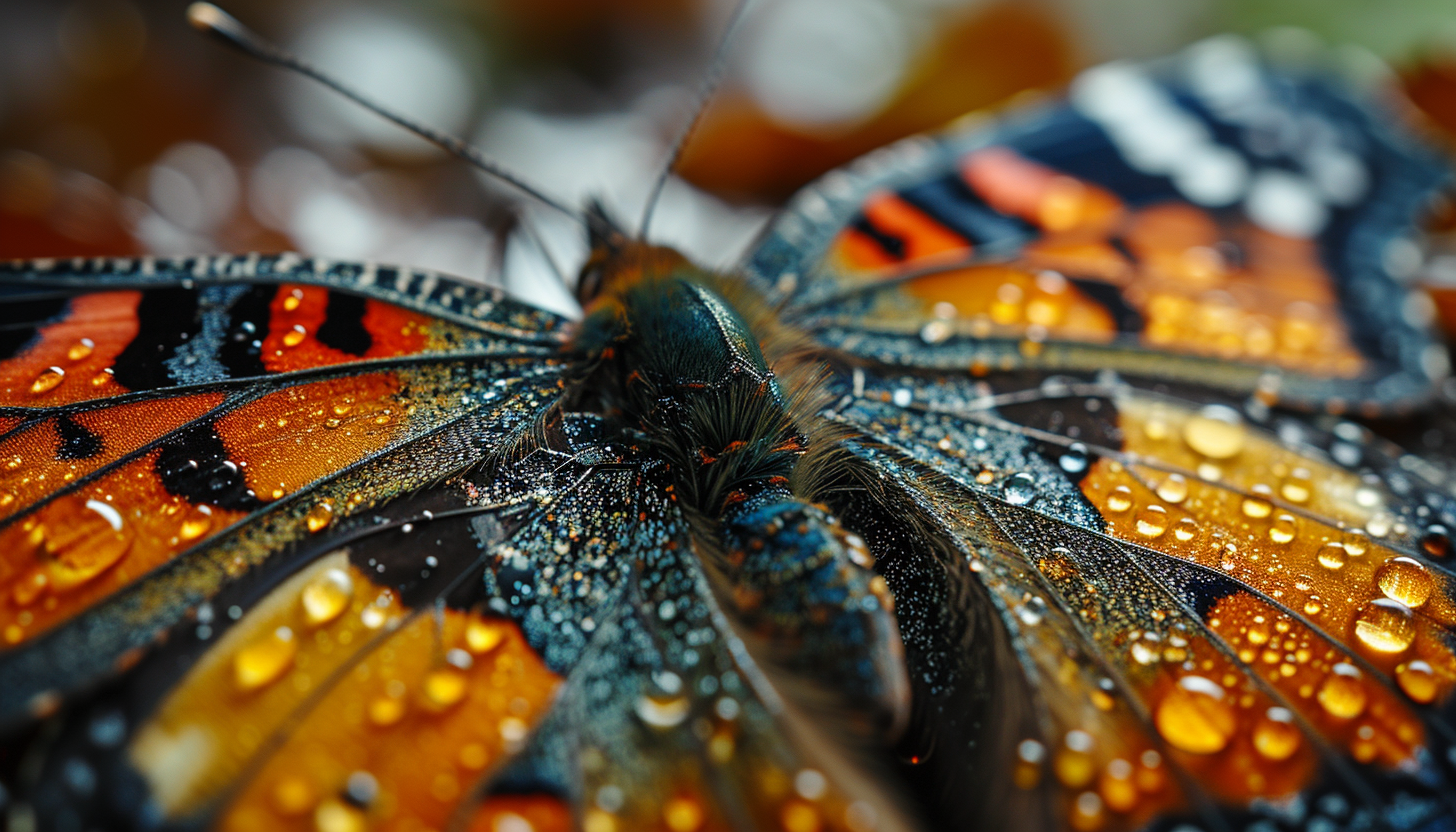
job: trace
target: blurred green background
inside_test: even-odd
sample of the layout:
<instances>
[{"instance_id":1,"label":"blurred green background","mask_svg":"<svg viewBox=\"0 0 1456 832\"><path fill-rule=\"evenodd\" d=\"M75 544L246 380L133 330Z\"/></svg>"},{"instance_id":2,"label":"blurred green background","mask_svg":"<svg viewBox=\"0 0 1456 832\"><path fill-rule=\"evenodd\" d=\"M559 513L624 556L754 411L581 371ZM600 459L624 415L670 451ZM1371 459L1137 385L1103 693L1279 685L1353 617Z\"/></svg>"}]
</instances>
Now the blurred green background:
<instances>
[{"instance_id":1,"label":"blurred green background","mask_svg":"<svg viewBox=\"0 0 1456 832\"><path fill-rule=\"evenodd\" d=\"M187 26L184 3L167 0L6 0L0 4L0 257L295 249L337 257L394 261L498 283L548 306L570 309L541 248L561 271L571 271L585 250L577 228L304 79L256 64ZM1380 71L1381 60L1435 122L1456 125L1456 3L1439 0L756 0L732 45L727 75L663 200L653 235L712 265L732 264L781 200L812 177L884 143L1035 89L1055 88L1091 62L1166 53L1206 35L1230 31L1326 42L1344 62ZM469 137L545 189L576 205L596 195L625 220L633 223L671 137L688 116L694 89L735 4L734 0L426 0L414 3L240 0L222 5L243 22L409 115Z\"/></svg>"}]
</instances>

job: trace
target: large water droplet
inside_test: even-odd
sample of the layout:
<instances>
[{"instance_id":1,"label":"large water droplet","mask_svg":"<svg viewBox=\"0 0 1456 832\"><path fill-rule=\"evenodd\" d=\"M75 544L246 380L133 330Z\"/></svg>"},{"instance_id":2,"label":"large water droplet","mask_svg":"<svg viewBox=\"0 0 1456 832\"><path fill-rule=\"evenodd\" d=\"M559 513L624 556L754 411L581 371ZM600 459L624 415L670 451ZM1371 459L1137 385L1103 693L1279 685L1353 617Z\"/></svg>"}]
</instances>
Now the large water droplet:
<instances>
[{"instance_id":1,"label":"large water droplet","mask_svg":"<svg viewBox=\"0 0 1456 832\"><path fill-rule=\"evenodd\" d=\"M30 538L41 541L43 547L40 552L50 587L54 592L64 592L91 581L122 559L131 547L134 536L131 526L125 523L120 513L107 502L91 499L83 502L75 498L63 498L52 505L44 514L44 522L33 529Z\"/></svg>"},{"instance_id":2,"label":"large water droplet","mask_svg":"<svg viewBox=\"0 0 1456 832\"><path fill-rule=\"evenodd\" d=\"M1013 505L1028 505L1038 497L1038 491L1035 479L1030 473L1021 472L1011 476L1002 485L1002 495L1005 500Z\"/></svg>"},{"instance_id":3,"label":"large water droplet","mask_svg":"<svg viewBox=\"0 0 1456 832\"><path fill-rule=\"evenodd\" d=\"M1269 498L1273 495L1270 487L1264 484L1256 484L1251 487L1249 495L1245 496L1241 503L1241 510L1244 515L1253 519L1261 519L1266 518L1272 513L1272 504Z\"/></svg>"},{"instance_id":4,"label":"large water droplet","mask_svg":"<svg viewBox=\"0 0 1456 832\"><path fill-rule=\"evenodd\" d=\"M1338 570L1344 567L1348 559L1347 553L1343 545L1337 542L1331 541L1323 545L1317 552L1317 559L1321 566L1331 570Z\"/></svg>"},{"instance_id":5,"label":"large water droplet","mask_svg":"<svg viewBox=\"0 0 1456 832\"><path fill-rule=\"evenodd\" d=\"M468 676L453 666L445 666L431 671L425 677L421 692L421 703L426 709L438 713L453 707L462 701L468 692Z\"/></svg>"},{"instance_id":6,"label":"large water droplet","mask_svg":"<svg viewBox=\"0 0 1456 832\"><path fill-rule=\"evenodd\" d=\"M1183 427L1183 437L1188 446L1198 454L1211 459L1229 459L1241 452L1247 440L1247 433L1239 413L1232 408L1220 405L1210 405L1188 420Z\"/></svg>"},{"instance_id":7,"label":"large water droplet","mask_svg":"<svg viewBox=\"0 0 1456 832\"><path fill-rule=\"evenodd\" d=\"M325 499L312 506L305 516L305 523L309 533L316 533L323 530L332 522L334 515L334 508L332 502Z\"/></svg>"},{"instance_id":8,"label":"large water droplet","mask_svg":"<svg viewBox=\"0 0 1456 832\"><path fill-rule=\"evenodd\" d=\"M1159 483L1156 489L1156 493L1159 498L1171 504L1180 504L1188 497L1188 485L1186 479L1180 474L1170 474Z\"/></svg>"},{"instance_id":9,"label":"large water droplet","mask_svg":"<svg viewBox=\"0 0 1456 832\"><path fill-rule=\"evenodd\" d=\"M1253 744L1260 756L1272 761L1282 761L1287 759L1297 751L1302 741L1301 733L1290 710L1279 707L1271 707L1258 719L1253 732Z\"/></svg>"},{"instance_id":10,"label":"large water droplet","mask_svg":"<svg viewBox=\"0 0 1456 832\"><path fill-rule=\"evenodd\" d=\"M1063 471L1072 474L1080 474L1088 468L1088 449L1083 443L1072 443L1059 458L1058 462Z\"/></svg>"},{"instance_id":11,"label":"large water droplet","mask_svg":"<svg viewBox=\"0 0 1456 832\"><path fill-rule=\"evenodd\" d=\"M1192 754L1211 754L1222 750L1233 736L1237 727L1237 716L1227 700L1224 689L1215 682L1200 676L1184 676L1163 698L1155 711L1155 723L1159 732L1170 745Z\"/></svg>"},{"instance_id":12,"label":"large water droplet","mask_svg":"<svg viewBox=\"0 0 1456 832\"><path fill-rule=\"evenodd\" d=\"M473 653L477 655L488 653L498 648L504 641L508 633L508 626L502 621L488 620L473 620L467 625L465 636L467 648Z\"/></svg>"},{"instance_id":13,"label":"large water droplet","mask_svg":"<svg viewBox=\"0 0 1456 832\"><path fill-rule=\"evenodd\" d=\"M280 678L291 666L296 655L298 647L297 640L289 627L278 627L272 632L239 650L234 657L233 666L235 683L238 689L245 692L257 690L270 684Z\"/></svg>"},{"instance_id":14,"label":"large water droplet","mask_svg":"<svg viewBox=\"0 0 1456 832\"><path fill-rule=\"evenodd\" d=\"M29 387L31 394L44 394L56 388L64 380L65 372L62 368L52 366L38 374Z\"/></svg>"},{"instance_id":15,"label":"large water droplet","mask_svg":"<svg viewBox=\"0 0 1456 832\"><path fill-rule=\"evenodd\" d=\"M1399 653L1410 646L1416 635L1416 627L1411 609L1398 601L1387 598L1380 598L1367 603L1356 616L1354 625L1355 633L1360 642L1372 650L1382 653Z\"/></svg>"},{"instance_id":16,"label":"large water droplet","mask_svg":"<svg viewBox=\"0 0 1456 832\"><path fill-rule=\"evenodd\" d=\"M1439 691L1438 681L1431 665L1421 660L1413 660L1398 667L1396 671L1397 682L1405 694L1414 701L1424 704L1434 701Z\"/></svg>"},{"instance_id":17,"label":"large water droplet","mask_svg":"<svg viewBox=\"0 0 1456 832\"><path fill-rule=\"evenodd\" d=\"M304 341L307 336L307 330L301 325L296 324L282 336L282 345L290 348L298 345Z\"/></svg>"},{"instance_id":18,"label":"large water droplet","mask_svg":"<svg viewBox=\"0 0 1456 832\"><path fill-rule=\"evenodd\" d=\"M299 597L306 618L311 625L318 626L334 620L343 613L352 598L353 582L349 575L341 569L333 568L316 577L307 584Z\"/></svg>"},{"instance_id":19,"label":"large water droplet","mask_svg":"<svg viewBox=\"0 0 1456 832\"><path fill-rule=\"evenodd\" d=\"M1446 557L1451 553L1452 545L1448 531L1443 525L1433 524L1427 528L1420 541L1423 550L1432 557Z\"/></svg>"},{"instance_id":20,"label":"large water droplet","mask_svg":"<svg viewBox=\"0 0 1456 832\"><path fill-rule=\"evenodd\" d=\"M208 532L213 524L212 507L204 504L200 504L192 507L184 518L178 530L178 538L185 542L196 540Z\"/></svg>"},{"instance_id":21,"label":"large water droplet","mask_svg":"<svg viewBox=\"0 0 1456 832\"><path fill-rule=\"evenodd\" d=\"M1119 513L1128 511L1133 506L1133 497L1130 487L1123 485L1119 485L1109 494L1106 503L1106 507L1110 512Z\"/></svg>"},{"instance_id":22,"label":"large water droplet","mask_svg":"<svg viewBox=\"0 0 1456 832\"><path fill-rule=\"evenodd\" d=\"M1363 529L1349 529L1342 534L1342 543L1348 554L1354 557L1363 556L1369 550L1369 538Z\"/></svg>"},{"instance_id":23,"label":"large water droplet","mask_svg":"<svg viewBox=\"0 0 1456 832\"><path fill-rule=\"evenodd\" d=\"M1174 527L1174 535L1177 540L1181 542L1186 542L1190 541L1196 537L1199 531L1198 523L1190 517L1186 517L1179 520Z\"/></svg>"},{"instance_id":24,"label":"large water droplet","mask_svg":"<svg viewBox=\"0 0 1456 832\"><path fill-rule=\"evenodd\" d=\"M85 359L93 353L95 345L93 340L89 338L81 338L69 347L67 353L67 359L72 362L80 361Z\"/></svg>"},{"instance_id":25,"label":"large water droplet","mask_svg":"<svg viewBox=\"0 0 1456 832\"><path fill-rule=\"evenodd\" d=\"M1367 701L1367 697L1361 672L1351 664L1342 662L1335 665L1322 682L1317 694L1317 700L1327 713L1339 719L1351 719L1363 712Z\"/></svg>"},{"instance_id":26,"label":"large water droplet","mask_svg":"<svg viewBox=\"0 0 1456 832\"><path fill-rule=\"evenodd\" d=\"M1380 566L1375 575L1376 583L1386 596L1413 609L1421 607L1429 598L1434 586L1434 580L1425 566L1412 558L1402 556L1388 560Z\"/></svg>"},{"instance_id":27,"label":"large water droplet","mask_svg":"<svg viewBox=\"0 0 1456 832\"><path fill-rule=\"evenodd\" d=\"M1291 503L1304 504L1311 498L1313 491L1313 482L1312 475L1309 470L1301 467L1293 470L1284 480L1280 488L1280 493L1283 498Z\"/></svg>"},{"instance_id":28,"label":"large water droplet","mask_svg":"<svg viewBox=\"0 0 1456 832\"><path fill-rule=\"evenodd\" d=\"M1157 538L1164 534L1168 526L1168 516L1166 510L1160 505L1150 505L1145 507L1138 513L1135 524L1135 528L1138 534L1150 538Z\"/></svg>"},{"instance_id":29,"label":"large water droplet","mask_svg":"<svg viewBox=\"0 0 1456 832\"><path fill-rule=\"evenodd\" d=\"M667 728L674 727L685 721L690 712L690 703L687 697L682 695L644 695L637 698L635 709L638 716L647 725L658 728Z\"/></svg>"},{"instance_id":30,"label":"large water droplet","mask_svg":"<svg viewBox=\"0 0 1456 832\"><path fill-rule=\"evenodd\" d=\"M1289 514L1279 514L1271 524L1268 534L1271 541L1277 544L1288 544L1297 536L1297 522L1295 517Z\"/></svg>"}]
</instances>

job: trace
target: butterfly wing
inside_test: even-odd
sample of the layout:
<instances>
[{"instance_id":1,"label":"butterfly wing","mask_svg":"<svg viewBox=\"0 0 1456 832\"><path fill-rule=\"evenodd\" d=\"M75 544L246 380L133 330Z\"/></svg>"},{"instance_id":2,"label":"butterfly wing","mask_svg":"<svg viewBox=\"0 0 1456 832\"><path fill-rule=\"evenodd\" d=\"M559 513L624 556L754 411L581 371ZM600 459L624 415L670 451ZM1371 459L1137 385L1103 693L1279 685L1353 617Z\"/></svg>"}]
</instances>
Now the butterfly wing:
<instances>
[{"instance_id":1,"label":"butterfly wing","mask_svg":"<svg viewBox=\"0 0 1456 832\"><path fill-rule=\"evenodd\" d=\"M767 233L748 271L831 356L833 403L822 414L848 432L846 473L860 488L827 492L828 503L870 542L895 596L919 711L906 751L920 773L908 776L947 824L1083 829L1161 827L1407 826L1450 821L1449 721L1443 707L1452 681L1449 474L1349 421L1296 415L1287 405L1372 411L1430 401L1446 355L1426 331L1428 305L1406 291L1414 213L1444 176L1427 155L1324 79L1269 70L1238 41L1216 40L1156 65L1099 67L1074 83L1070 98L890 149L813 185Z\"/></svg>"},{"instance_id":2,"label":"butterfly wing","mask_svg":"<svg viewBox=\"0 0 1456 832\"><path fill-rule=\"evenodd\" d=\"M829 346L884 363L985 372L1020 369L1117 370L1126 374L1192 383L1309 406L1406 405L1427 400L1431 379L1445 374L1445 352L1429 338L1430 306L1404 288L1420 263L1409 223L1448 174L1436 159L1393 128L1402 115L1394 105L1364 106L1322 72L1273 72L1238 38L1221 38L1197 44L1180 57L1146 65L1112 64L1089 70L1074 82L1067 98L979 119L941 135L912 139L878 152L804 190L768 232L746 270L783 304L783 315Z\"/></svg>"}]
</instances>

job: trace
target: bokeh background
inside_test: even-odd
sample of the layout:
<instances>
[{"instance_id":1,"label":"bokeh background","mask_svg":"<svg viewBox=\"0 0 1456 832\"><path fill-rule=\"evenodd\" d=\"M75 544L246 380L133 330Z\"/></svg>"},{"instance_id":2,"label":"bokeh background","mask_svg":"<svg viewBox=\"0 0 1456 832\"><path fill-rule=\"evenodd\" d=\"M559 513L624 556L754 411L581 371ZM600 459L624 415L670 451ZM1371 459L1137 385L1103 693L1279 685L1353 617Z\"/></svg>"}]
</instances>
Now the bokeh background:
<instances>
[{"instance_id":1,"label":"bokeh background","mask_svg":"<svg viewBox=\"0 0 1456 832\"><path fill-rule=\"evenodd\" d=\"M552 269L571 275L586 249L578 227L312 83L252 61L188 27L182 0L0 0L0 257L289 250L408 264L496 283L543 305L570 311L573 304ZM654 237L679 246L707 265L731 265L786 195L827 169L904 135L936 127L963 113L1063 84L1081 67L1110 58L1155 56L1216 32L1325 41L1349 64L1390 75L1438 125L1456 128L1456 5L1440 0L755 0L730 46L725 80L671 180L654 223ZM632 228L671 138L688 117L695 90L737 0L230 0L221 4L244 23L410 116L471 138L511 168L575 206L595 196Z\"/></svg>"}]
</instances>

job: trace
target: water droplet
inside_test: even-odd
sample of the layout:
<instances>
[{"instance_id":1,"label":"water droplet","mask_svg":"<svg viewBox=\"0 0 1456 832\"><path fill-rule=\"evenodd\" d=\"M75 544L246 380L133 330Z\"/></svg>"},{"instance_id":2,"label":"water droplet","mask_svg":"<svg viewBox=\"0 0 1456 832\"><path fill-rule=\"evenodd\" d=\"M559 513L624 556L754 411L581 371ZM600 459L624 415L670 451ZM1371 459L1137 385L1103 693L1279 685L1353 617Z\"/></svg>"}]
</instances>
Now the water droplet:
<instances>
[{"instance_id":1,"label":"water droplet","mask_svg":"<svg viewBox=\"0 0 1456 832\"><path fill-rule=\"evenodd\" d=\"M1237 716L1226 699L1224 688L1203 676L1183 676L1156 707L1155 722L1158 731L1172 746L1192 754L1211 754L1222 750L1233 736L1237 727Z\"/></svg>"},{"instance_id":2,"label":"water droplet","mask_svg":"<svg viewBox=\"0 0 1456 832\"><path fill-rule=\"evenodd\" d=\"M1351 664L1342 662L1335 665L1322 682L1317 694L1317 700L1327 713L1339 719L1351 719L1363 712L1367 701L1367 697L1361 672Z\"/></svg>"},{"instance_id":3,"label":"water droplet","mask_svg":"<svg viewBox=\"0 0 1456 832\"><path fill-rule=\"evenodd\" d=\"M1280 707L1271 707L1258 719L1253 732L1253 743L1257 752L1266 759L1277 762L1289 759L1299 748L1302 741L1301 733L1290 710Z\"/></svg>"},{"instance_id":4,"label":"water droplet","mask_svg":"<svg viewBox=\"0 0 1456 832\"><path fill-rule=\"evenodd\" d=\"M314 816L314 822L317 832L365 832L367 827L364 812L337 799L329 799L319 804Z\"/></svg>"},{"instance_id":5,"label":"water droplet","mask_svg":"<svg viewBox=\"0 0 1456 832\"><path fill-rule=\"evenodd\" d=\"M38 374L30 386L30 392L34 394L44 394L56 388L64 380L65 372L62 368L52 366Z\"/></svg>"},{"instance_id":6,"label":"water droplet","mask_svg":"<svg viewBox=\"0 0 1456 832\"><path fill-rule=\"evenodd\" d=\"M1434 586L1434 581L1425 566L1412 558L1402 556L1388 560L1380 566L1375 575L1376 583L1386 596L1413 609L1419 608L1428 600Z\"/></svg>"},{"instance_id":7,"label":"water droplet","mask_svg":"<svg viewBox=\"0 0 1456 832\"><path fill-rule=\"evenodd\" d=\"M1396 676L1398 684L1409 698L1419 703L1426 704L1434 701L1439 691L1437 679L1431 665L1421 660L1414 660L1396 667Z\"/></svg>"},{"instance_id":8,"label":"water droplet","mask_svg":"<svg viewBox=\"0 0 1456 832\"><path fill-rule=\"evenodd\" d=\"M1083 443L1072 443L1059 458L1058 462L1062 470L1071 474L1080 474L1088 468L1088 449Z\"/></svg>"},{"instance_id":9,"label":"water droplet","mask_svg":"<svg viewBox=\"0 0 1456 832\"><path fill-rule=\"evenodd\" d=\"M1318 551L1317 559L1321 566L1331 570L1338 570L1344 567L1348 558L1347 553L1343 545L1337 542L1332 541L1324 544Z\"/></svg>"},{"instance_id":10,"label":"water droplet","mask_svg":"<svg viewBox=\"0 0 1456 832\"><path fill-rule=\"evenodd\" d=\"M332 522L334 515L334 508L332 503L326 499L313 505L305 516L306 527L310 533L316 533L323 530Z\"/></svg>"},{"instance_id":11,"label":"water droplet","mask_svg":"<svg viewBox=\"0 0 1456 832\"><path fill-rule=\"evenodd\" d=\"M1091 783L1096 774L1096 764L1092 754L1095 744L1091 735L1081 730L1068 731L1064 739L1063 747L1059 749L1053 762L1053 770L1060 782L1069 788L1080 788Z\"/></svg>"},{"instance_id":12,"label":"water droplet","mask_svg":"<svg viewBox=\"0 0 1456 832\"><path fill-rule=\"evenodd\" d=\"M1297 534L1297 522L1295 517L1289 514L1280 514L1273 521L1268 532L1270 540L1277 544L1287 544L1294 540Z\"/></svg>"},{"instance_id":13,"label":"water droplet","mask_svg":"<svg viewBox=\"0 0 1456 832\"><path fill-rule=\"evenodd\" d=\"M1243 450L1247 439L1247 433L1237 410L1221 405L1210 405L1188 420L1183 427L1183 438L1187 445L1197 453L1207 458L1220 460L1232 458Z\"/></svg>"},{"instance_id":14,"label":"water droplet","mask_svg":"<svg viewBox=\"0 0 1456 832\"><path fill-rule=\"evenodd\" d=\"M1306 503L1312 495L1313 489L1312 475L1308 469L1300 467L1293 470L1284 480L1280 488L1280 493L1283 498L1291 503L1302 504Z\"/></svg>"},{"instance_id":15,"label":"water droplet","mask_svg":"<svg viewBox=\"0 0 1456 832\"><path fill-rule=\"evenodd\" d=\"M1187 542L1193 539L1197 535L1199 528L1195 520L1190 517L1186 517L1179 520L1174 527L1174 535L1177 540L1181 542Z\"/></svg>"},{"instance_id":16,"label":"water droplet","mask_svg":"<svg viewBox=\"0 0 1456 832\"><path fill-rule=\"evenodd\" d=\"M178 538L183 541L190 541L198 539L210 530L213 522L211 506L200 504L192 507L184 518L178 530Z\"/></svg>"},{"instance_id":17,"label":"water droplet","mask_svg":"<svg viewBox=\"0 0 1456 832\"><path fill-rule=\"evenodd\" d=\"M307 331L302 325L296 324L282 336L282 345L290 348L298 345L304 341L307 336Z\"/></svg>"},{"instance_id":18,"label":"water droplet","mask_svg":"<svg viewBox=\"0 0 1456 832\"><path fill-rule=\"evenodd\" d=\"M1382 653L1399 653L1410 646L1416 636L1416 628L1411 609L1398 601L1387 598L1380 598L1367 603L1356 616L1354 625L1355 633L1360 642L1372 650Z\"/></svg>"},{"instance_id":19,"label":"water droplet","mask_svg":"<svg viewBox=\"0 0 1456 832\"><path fill-rule=\"evenodd\" d=\"M1160 537L1166 531L1168 524L1168 516L1166 510L1160 505L1149 505L1141 510L1137 516L1135 526L1137 533L1145 537L1152 538Z\"/></svg>"},{"instance_id":20,"label":"water droplet","mask_svg":"<svg viewBox=\"0 0 1456 832\"><path fill-rule=\"evenodd\" d=\"M107 502L91 499L83 501L74 498L57 501L44 514L45 521L31 530L30 539L42 546L39 552L50 589L56 592L65 592L80 586L97 577L122 559L130 549L134 537L132 528L124 522L122 515Z\"/></svg>"},{"instance_id":21,"label":"water droplet","mask_svg":"<svg viewBox=\"0 0 1456 832\"><path fill-rule=\"evenodd\" d=\"M1186 479L1180 474L1170 474L1157 485L1156 493L1159 498L1171 504L1180 504L1188 497L1188 485Z\"/></svg>"},{"instance_id":22,"label":"water droplet","mask_svg":"<svg viewBox=\"0 0 1456 832\"><path fill-rule=\"evenodd\" d=\"M640 719L648 725L659 728L669 728L681 724L690 714L690 703L687 697L682 695L666 696L644 696L637 697L635 710Z\"/></svg>"},{"instance_id":23,"label":"water droplet","mask_svg":"<svg viewBox=\"0 0 1456 832\"><path fill-rule=\"evenodd\" d=\"M254 691L266 686L277 680L290 668L297 653L298 645L291 628L279 627L270 633L239 650L233 660L234 680L237 688L244 692Z\"/></svg>"},{"instance_id":24,"label":"water droplet","mask_svg":"<svg viewBox=\"0 0 1456 832\"><path fill-rule=\"evenodd\" d=\"M926 344L939 344L949 339L953 332L951 324L943 320L935 320L926 323L920 330L920 337Z\"/></svg>"},{"instance_id":25,"label":"water droplet","mask_svg":"<svg viewBox=\"0 0 1456 832\"><path fill-rule=\"evenodd\" d=\"M1099 792L1106 805L1115 812L1123 813L1131 811L1138 804L1139 794L1134 778L1135 769L1128 760L1117 758L1110 761L1103 770L1099 785Z\"/></svg>"},{"instance_id":26,"label":"water droplet","mask_svg":"<svg viewBox=\"0 0 1456 832\"><path fill-rule=\"evenodd\" d=\"M1035 479L1030 473L1020 472L1010 477L1003 483L1002 490L1003 498L1012 505L1027 505L1034 501L1038 495L1038 491Z\"/></svg>"},{"instance_id":27,"label":"water droplet","mask_svg":"<svg viewBox=\"0 0 1456 832\"><path fill-rule=\"evenodd\" d=\"M495 650L502 644L508 633L508 626L502 622L494 620L473 620L468 623L465 633L466 647L476 655L481 655Z\"/></svg>"},{"instance_id":28,"label":"water droplet","mask_svg":"<svg viewBox=\"0 0 1456 832\"><path fill-rule=\"evenodd\" d=\"M1349 555L1356 557L1363 556L1369 549L1369 539L1364 530L1360 529L1348 529L1342 536L1342 544Z\"/></svg>"},{"instance_id":29,"label":"water droplet","mask_svg":"<svg viewBox=\"0 0 1456 832\"><path fill-rule=\"evenodd\" d=\"M705 821L704 810L698 801L690 797L683 796L670 799L664 804L662 812L664 822L671 832L695 832L702 827Z\"/></svg>"},{"instance_id":30,"label":"water droplet","mask_svg":"<svg viewBox=\"0 0 1456 832\"><path fill-rule=\"evenodd\" d=\"M67 360L74 362L84 360L92 354L95 346L94 341L88 338L81 338L70 347L67 352Z\"/></svg>"},{"instance_id":31,"label":"water droplet","mask_svg":"<svg viewBox=\"0 0 1456 832\"><path fill-rule=\"evenodd\" d=\"M1448 531L1443 525L1433 524L1427 528L1420 542L1423 550L1432 557L1445 557L1450 554L1452 546Z\"/></svg>"},{"instance_id":32,"label":"water droplet","mask_svg":"<svg viewBox=\"0 0 1456 832\"><path fill-rule=\"evenodd\" d=\"M1272 495L1270 487L1264 484L1254 484L1250 490L1250 494L1245 496L1241 504L1241 510L1244 515L1253 519L1261 519L1266 518L1272 513L1272 505L1269 499Z\"/></svg>"},{"instance_id":33,"label":"water droplet","mask_svg":"<svg viewBox=\"0 0 1456 832\"><path fill-rule=\"evenodd\" d=\"M292 312L297 310L301 303L303 296L302 290L298 289L293 289L283 302L283 307L285 311Z\"/></svg>"},{"instance_id":34,"label":"water droplet","mask_svg":"<svg viewBox=\"0 0 1456 832\"><path fill-rule=\"evenodd\" d=\"M1131 490L1128 486L1120 485L1113 489L1107 499L1106 506L1109 511L1117 513L1121 513L1129 510L1133 504L1133 498Z\"/></svg>"},{"instance_id":35,"label":"water droplet","mask_svg":"<svg viewBox=\"0 0 1456 832\"><path fill-rule=\"evenodd\" d=\"M312 626L319 626L334 620L343 613L352 598L353 584L349 575L341 569L333 568L316 577L307 584L299 597L307 620Z\"/></svg>"},{"instance_id":36,"label":"water droplet","mask_svg":"<svg viewBox=\"0 0 1456 832\"><path fill-rule=\"evenodd\" d=\"M367 707L368 718L372 724L381 727L387 727L398 723L406 713L406 704L403 698L381 694L370 701Z\"/></svg>"},{"instance_id":37,"label":"water droplet","mask_svg":"<svg viewBox=\"0 0 1456 832\"><path fill-rule=\"evenodd\" d=\"M439 713L456 705L464 699L468 691L468 676L450 665L433 670L426 675L422 687L422 703L426 709Z\"/></svg>"}]
</instances>

